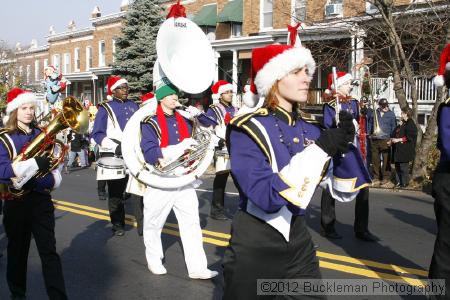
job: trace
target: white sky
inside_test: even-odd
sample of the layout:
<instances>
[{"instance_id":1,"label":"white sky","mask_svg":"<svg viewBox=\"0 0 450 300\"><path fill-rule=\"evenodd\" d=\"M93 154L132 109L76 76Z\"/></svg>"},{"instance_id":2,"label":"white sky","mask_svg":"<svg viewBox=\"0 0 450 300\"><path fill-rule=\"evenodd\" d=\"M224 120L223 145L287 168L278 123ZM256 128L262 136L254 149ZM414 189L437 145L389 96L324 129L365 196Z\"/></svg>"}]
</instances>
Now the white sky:
<instances>
[{"instance_id":1,"label":"white sky","mask_svg":"<svg viewBox=\"0 0 450 300\"><path fill-rule=\"evenodd\" d=\"M46 38L50 25L53 25L56 33L62 32L67 30L67 26L73 18L78 29L90 26L89 17L94 7L98 5L103 16L120 11L121 0L0 0L0 40L5 41L8 45L13 46L18 42L23 46L29 45L32 39L37 39L39 46L46 44Z\"/></svg>"}]
</instances>

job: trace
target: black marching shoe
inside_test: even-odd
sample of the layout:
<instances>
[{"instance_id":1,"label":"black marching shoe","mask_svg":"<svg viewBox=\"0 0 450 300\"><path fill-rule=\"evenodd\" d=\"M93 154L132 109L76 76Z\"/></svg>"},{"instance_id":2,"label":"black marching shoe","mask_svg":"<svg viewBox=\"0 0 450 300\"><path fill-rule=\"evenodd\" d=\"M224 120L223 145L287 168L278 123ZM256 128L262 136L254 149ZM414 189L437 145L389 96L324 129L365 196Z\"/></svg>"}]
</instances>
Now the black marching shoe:
<instances>
[{"instance_id":1,"label":"black marching shoe","mask_svg":"<svg viewBox=\"0 0 450 300\"><path fill-rule=\"evenodd\" d=\"M119 226L113 226L113 235L116 236L124 236L125 232L123 227Z\"/></svg>"},{"instance_id":2,"label":"black marching shoe","mask_svg":"<svg viewBox=\"0 0 450 300\"><path fill-rule=\"evenodd\" d=\"M374 242L379 241L379 239L368 231L364 231L366 232L355 232L355 237L361 240L369 242Z\"/></svg>"},{"instance_id":3,"label":"black marching shoe","mask_svg":"<svg viewBox=\"0 0 450 300\"><path fill-rule=\"evenodd\" d=\"M213 212L215 213L210 213L210 217L213 219L218 220L229 220L229 218L222 212Z\"/></svg>"},{"instance_id":4,"label":"black marching shoe","mask_svg":"<svg viewBox=\"0 0 450 300\"><path fill-rule=\"evenodd\" d=\"M320 231L321 236L325 237L329 239L342 239L342 236L340 235L335 231L325 232L327 231L321 230L321 233Z\"/></svg>"}]
</instances>

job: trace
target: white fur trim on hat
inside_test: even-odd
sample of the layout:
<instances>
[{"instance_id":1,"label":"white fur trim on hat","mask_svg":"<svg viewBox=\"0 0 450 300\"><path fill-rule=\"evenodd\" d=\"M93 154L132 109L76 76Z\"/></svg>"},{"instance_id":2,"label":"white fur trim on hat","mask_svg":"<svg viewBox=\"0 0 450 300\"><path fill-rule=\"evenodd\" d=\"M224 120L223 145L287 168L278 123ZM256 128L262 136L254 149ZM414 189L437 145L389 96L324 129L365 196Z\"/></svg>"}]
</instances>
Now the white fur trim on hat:
<instances>
[{"instance_id":1,"label":"white fur trim on hat","mask_svg":"<svg viewBox=\"0 0 450 300\"><path fill-rule=\"evenodd\" d=\"M35 104L37 103L37 100L34 94L34 93L29 92L25 92L25 93L20 94L10 102L7 105L6 113L9 115L11 112L18 108L22 105L30 103Z\"/></svg>"},{"instance_id":2,"label":"white fur trim on hat","mask_svg":"<svg viewBox=\"0 0 450 300\"><path fill-rule=\"evenodd\" d=\"M338 78L337 77L336 83L338 88L343 84L348 81L353 80L353 76L349 73L347 73L347 74ZM332 84L331 88L334 89L334 87Z\"/></svg>"},{"instance_id":3,"label":"white fur trim on hat","mask_svg":"<svg viewBox=\"0 0 450 300\"><path fill-rule=\"evenodd\" d=\"M120 79L113 84L110 88L111 91L115 90L119 85L126 83L128 84L128 81L126 79L122 78Z\"/></svg>"},{"instance_id":4,"label":"white fur trim on hat","mask_svg":"<svg viewBox=\"0 0 450 300\"><path fill-rule=\"evenodd\" d=\"M230 90L232 91L233 89L233 85L229 83L227 84L225 84L219 87L218 92L219 98L221 94L225 92Z\"/></svg>"},{"instance_id":5,"label":"white fur trim on hat","mask_svg":"<svg viewBox=\"0 0 450 300\"><path fill-rule=\"evenodd\" d=\"M444 77L443 75L438 75L434 77L433 82L435 86L440 87L444 85L445 84ZM450 71L450 63L449 61L446 65L446 70L449 71Z\"/></svg>"},{"instance_id":6,"label":"white fur trim on hat","mask_svg":"<svg viewBox=\"0 0 450 300\"><path fill-rule=\"evenodd\" d=\"M275 82L281 79L295 69L307 66L311 78L315 71L316 64L311 54L310 50L303 47L288 49L270 59L259 71L256 75L254 82L256 86L259 96L265 97Z\"/></svg>"}]
</instances>

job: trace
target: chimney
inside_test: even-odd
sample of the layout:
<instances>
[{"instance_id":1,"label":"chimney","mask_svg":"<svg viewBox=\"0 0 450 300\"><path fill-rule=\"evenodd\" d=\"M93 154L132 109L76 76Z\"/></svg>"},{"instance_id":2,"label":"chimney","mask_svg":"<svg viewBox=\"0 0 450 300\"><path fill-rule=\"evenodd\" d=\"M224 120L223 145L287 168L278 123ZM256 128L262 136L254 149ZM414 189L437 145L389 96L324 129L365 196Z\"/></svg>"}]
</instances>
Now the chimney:
<instances>
[{"instance_id":1,"label":"chimney","mask_svg":"<svg viewBox=\"0 0 450 300\"><path fill-rule=\"evenodd\" d=\"M91 18L97 18L101 16L101 14L99 6L95 6L92 12L91 13Z\"/></svg>"},{"instance_id":2,"label":"chimney","mask_svg":"<svg viewBox=\"0 0 450 300\"><path fill-rule=\"evenodd\" d=\"M76 26L74 20L71 20L69 23L67 28L71 31L75 30L76 28Z\"/></svg>"},{"instance_id":3,"label":"chimney","mask_svg":"<svg viewBox=\"0 0 450 300\"><path fill-rule=\"evenodd\" d=\"M130 3L129 4L129 0L122 0L120 7L120 11L127 11Z\"/></svg>"},{"instance_id":4,"label":"chimney","mask_svg":"<svg viewBox=\"0 0 450 300\"><path fill-rule=\"evenodd\" d=\"M54 27L52 24L49 28L49 35L54 35L55 33Z\"/></svg>"},{"instance_id":5,"label":"chimney","mask_svg":"<svg viewBox=\"0 0 450 300\"><path fill-rule=\"evenodd\" d=\"M36 49L38 47L38 43L36 39L32 39L30 45L30 49Z\"/></svg>"}]
</instances>

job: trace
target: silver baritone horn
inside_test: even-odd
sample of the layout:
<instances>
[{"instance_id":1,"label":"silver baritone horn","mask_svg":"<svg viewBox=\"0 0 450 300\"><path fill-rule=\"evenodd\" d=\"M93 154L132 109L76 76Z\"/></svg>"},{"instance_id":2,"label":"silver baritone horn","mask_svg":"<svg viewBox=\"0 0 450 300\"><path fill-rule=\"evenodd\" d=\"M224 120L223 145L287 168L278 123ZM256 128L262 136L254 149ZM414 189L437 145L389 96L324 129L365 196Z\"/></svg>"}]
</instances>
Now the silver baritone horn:
<instances>
[{"instance_id":1,"label":"silver baritone horn","mask_svg":"<svg viewBox=\"0 0 450 300\"><path fill-rule=\"evenodd\" d=\"M161 26L158 32L156 44L158 60L154 67L154 85L158 85L159 81L170 81L181 90L191 94L201 93L209 87L214 79L215 66L214 53L210 43L201 29L193 22L185 18L168 18ZM204 130L194 124L192 136L198 143L193 149L179 158L172 164L164 167L151 165L145 162L140 145L141 136L140 129L141 122L147 117L155 115L158 102L154 98L151 103L145 105L141 108L130 118L123 132L122 152L125 163L131 175L143 184L157 188L178 188L192 183L202 175L210 165L214 155L214 149L217 141L209 130Z\"/></svg>"}]
</instances>

